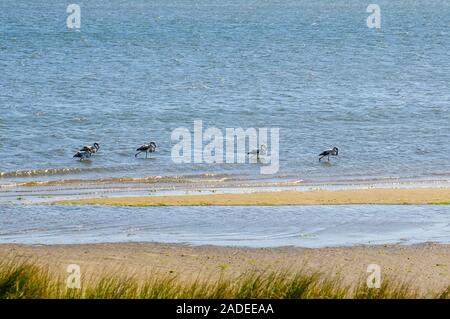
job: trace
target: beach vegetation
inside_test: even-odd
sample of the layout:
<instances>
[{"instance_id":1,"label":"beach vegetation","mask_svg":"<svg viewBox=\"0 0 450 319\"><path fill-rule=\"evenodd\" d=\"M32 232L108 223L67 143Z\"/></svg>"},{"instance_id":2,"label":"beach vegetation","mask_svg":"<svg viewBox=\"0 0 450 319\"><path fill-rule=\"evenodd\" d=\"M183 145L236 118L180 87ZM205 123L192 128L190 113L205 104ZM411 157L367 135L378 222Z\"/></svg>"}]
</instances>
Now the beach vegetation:
<instances>
[{"instance_id":1,"label":"beach vegetation","mask_svg":"<svg viewBox=\"0 0 450 319\"><path fill-rule=\"evenodd\" d=\"M224 299L244 298L298 299L313 298L327 298L338 299L347 298L370 299L435 298L450 298L450 286L443 291L431 293L420 292L411 287L407 282L390 278L385 278L379 289L368 288L363 277L360 284L355 287L347 286L337 277L329 277L319 273L282 271L248 271L241 274L236 278L228 278L222 274L217 277L204 278L199 276L191 281L181 280L176 273L156 274L139 279L131 274L119 277L118 272L104 273L98 276L83 276L80 289L68 288L64 276L51 273L47 268L28 262L11 260L0 262L0 299L56 298L61 299L73 298L106 299L126 298L130 299L167 298L207 298Z\"/></svg>"}]
</instances>

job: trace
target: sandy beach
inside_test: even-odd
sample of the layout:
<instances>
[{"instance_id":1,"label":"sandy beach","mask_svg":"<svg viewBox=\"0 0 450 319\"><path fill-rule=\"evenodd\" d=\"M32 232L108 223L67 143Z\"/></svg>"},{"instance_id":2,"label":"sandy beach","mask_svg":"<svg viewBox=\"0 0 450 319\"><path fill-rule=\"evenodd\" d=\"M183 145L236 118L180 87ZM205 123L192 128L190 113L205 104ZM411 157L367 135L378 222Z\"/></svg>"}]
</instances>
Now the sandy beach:
<instances>
[{"instance_id":1,"label":"sandy beach","mask_svg":"<svg viewBox=\"0 0 450 319\"><path fill-rule=\"evenodd\" d=\"M450 188L370 188L368 189L336 190L336 191L323 190L307 191L303 192L297 191L259 192L251 193L229 194L220 194L185 196L159 196L113 197L92 198L61 201L56 202L57 204L80 205L84 204L89 205L122 206L230 206L263 205L267 206L284 205L328 205L351 204L450 204Z\"/></svg>"},{"instance_id":2,"label":"sandy beach","mask_svg":"<svg viewBox=\"0 0 450 319\"><path fill-rule=\"evenodd\" d=\"M450 285L450 245L428 244L408 246L391 245L377 246L358 246L342 248L324 248L318 249L286 248L260 249L206 246L192 246L143 243L105 244L33 246L29 245L7 244L0 245L0 257L3 262L10 260L24 260L48 267L52 273L65 277L68 264L79 264L83 274L88 276L108 272L124 276L133 275L139 278L155 274L173 274L186 281L197 279L208 279L223 276L238 276L246 271L263 270L261 271L278 270L319 272L329 277L339 277L347 285L352 286L368 278L367 267L370 263L380 265L383 278L392 278L407 282L414 288L425 293L444 289Z\"/></svg>"}]
</instances>

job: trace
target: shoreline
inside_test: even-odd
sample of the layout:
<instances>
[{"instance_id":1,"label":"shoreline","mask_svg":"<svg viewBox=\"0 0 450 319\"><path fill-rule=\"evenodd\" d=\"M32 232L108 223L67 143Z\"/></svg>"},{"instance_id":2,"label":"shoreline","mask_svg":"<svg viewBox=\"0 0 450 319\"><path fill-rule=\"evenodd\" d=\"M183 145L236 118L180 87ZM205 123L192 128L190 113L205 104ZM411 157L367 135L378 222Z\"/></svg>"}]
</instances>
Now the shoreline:
<instances>
[{"instance_id":1,"label":"shoreline","mask_svg":"<svg viewBox=\"0 0 450 319\"><path fill-rule=\"evenodd\" d=\"M446 187L439 188L380 188L337 190L284 191L276 191L228 194L188 195L154 196L116 197L99 197L56 201L51 204L74 205L126 206L138 207L145 206L271 206L294 205L341 205L364 204L405 205L450 205L450 188Z\"/></svg>"},{"instance_id":2,"label":"shoreline","mask_svg":"<svg viewBox=\"0 0 450 319\"><path fill-rule=\"evenodd\" d=\"M109 243L87 244L43 245L0 244L0 257L2 261L27 261L48 268L50 272L63 278L67 277L67 264L80 264L82 273L88 277L98 274L111 273L124 277L132 275L141 280L150 275L157 276L175 275L184 282L190 282L198 279L211 280L221 277L234 279L248 272L284 271L291 273L298 271L309 273L319 272L329 278L340 278L344 284L353 287L368 277L367 268L369 264L378 264L381 268L382 278L393 278L401 282L408 282L413 288L426 293L446 289L450 283L450 244L427 243L408 246L390 245L314 248L281 247L275 248L247 248L208 246L193 246L178 244L144 243L132 242L130 243Z\"/></svg>"}]
</instances>

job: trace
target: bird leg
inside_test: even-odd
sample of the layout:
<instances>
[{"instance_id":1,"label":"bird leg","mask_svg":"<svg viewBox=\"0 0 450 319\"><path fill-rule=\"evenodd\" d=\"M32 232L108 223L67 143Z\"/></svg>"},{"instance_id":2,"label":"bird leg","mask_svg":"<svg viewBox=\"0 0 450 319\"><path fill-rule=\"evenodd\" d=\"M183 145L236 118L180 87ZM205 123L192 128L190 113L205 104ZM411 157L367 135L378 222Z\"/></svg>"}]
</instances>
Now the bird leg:
<instances>
[{"instance_id":1,"label":"bird leg","mask_svg":"<svg viewBox=\"0 0 450 319\"><path fill-rule=\"evenodd\" d=\"M146 158L147 160L148 152L148 151L146 151Z\"/></svg>"}]
</instances>

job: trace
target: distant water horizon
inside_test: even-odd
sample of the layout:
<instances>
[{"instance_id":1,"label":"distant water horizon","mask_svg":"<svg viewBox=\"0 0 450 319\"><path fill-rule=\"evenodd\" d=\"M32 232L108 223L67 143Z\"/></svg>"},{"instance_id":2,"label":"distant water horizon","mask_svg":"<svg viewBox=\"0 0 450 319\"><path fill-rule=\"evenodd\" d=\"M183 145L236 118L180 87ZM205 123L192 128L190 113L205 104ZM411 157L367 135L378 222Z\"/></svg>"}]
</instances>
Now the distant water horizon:
<instances>
[{"instance_id":1,"label":"distant water horizon","mask_svg":"<svg viewBox=\"0 0 450 319\"><path fill-rule=\"evenodd\" d=\"M377 30L366 27L367 2L356 0L330 5L328 1L211 1L112 1L84 1L81 5L82 24L78 32L66 28L66 3L40 0L31 2L3 0L0 4L0 142L0 185L53 180L92 180L122 178L209 178L249 181L298 181L331 183L382 180L450 180L450 56L447 43L450 36L450 4L446 1L379 1L382 11L382 28ZM192 127L194 120L202 120L206 127L278 127L280 131L280 170L272 176L261 176L258 164L175 164L171 159L171 132L178 127ZM99 142L102 148L91 162L82 163L71 158L78 147ZM151 140L156 141L158 150L148 159L134 158L135 148ZM317 154L332 146L339 146L340 155L329 163L319 163Z\"/></svg>"}]
</instances>

